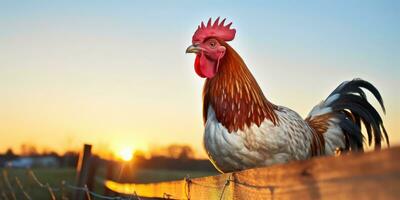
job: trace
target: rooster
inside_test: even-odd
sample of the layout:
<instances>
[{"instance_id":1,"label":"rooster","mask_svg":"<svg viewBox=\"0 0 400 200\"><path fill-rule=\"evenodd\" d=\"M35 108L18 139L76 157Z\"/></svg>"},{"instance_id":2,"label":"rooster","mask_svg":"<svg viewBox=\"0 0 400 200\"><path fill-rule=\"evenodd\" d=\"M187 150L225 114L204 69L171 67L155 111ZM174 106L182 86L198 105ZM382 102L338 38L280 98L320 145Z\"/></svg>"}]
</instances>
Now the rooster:
<instances>
[{"instance_id":1,"label":"rooster","mask_svg":"<svg viewBox=\"0 0 400 200\"><path fill-rule=\"evenodd\" d=\"M306 118L304 119L296 112L286 107L277 105L268 101L255 79L240 56L227 42L234 39L237 30L231 28L232 22L225 26L225 19L220 22L218 17L213 24L210 17L206 26L202 21L192 37L192 45L186 49L186 53L194 53L196 56L194 64L195 71L201 78L206 78L203 90L203 118L205 127L204 138L204 146L211 161L218 170L223 173L276 164L297 160L303 160L322 155L334 155L339 151L363 151L364 136L361 128L364 123L368 145L374 142L375 149L380 149L382 140L386 140L388 146L389 144L388 136L383 124L381 117L374 107L367 100L366 95L363 89L370 91L378 101L385 113L385 108L379 91L369 82L359 79L343 82L323 101L314 107Z\"/></svg>"}]
</instances>

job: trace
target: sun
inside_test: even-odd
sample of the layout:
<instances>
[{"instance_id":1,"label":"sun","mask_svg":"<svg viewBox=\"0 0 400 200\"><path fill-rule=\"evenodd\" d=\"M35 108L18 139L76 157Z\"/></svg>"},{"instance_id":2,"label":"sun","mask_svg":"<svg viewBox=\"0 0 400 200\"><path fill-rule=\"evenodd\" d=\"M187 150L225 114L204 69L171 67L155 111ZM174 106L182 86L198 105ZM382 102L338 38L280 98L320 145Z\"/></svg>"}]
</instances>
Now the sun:
<instances>
[{"instance_id":1,"label":"sun","mask_svg":"<svg viewBox=\"0 0 400 200\"><path fill-rule=\"evenodd\" d=\"M133 148L131 147L123 147L125 148L121 148L117 153L117 156L121 159L125 161L129 161L132 160L133 156Z\"/></svg>"}]
</instances>

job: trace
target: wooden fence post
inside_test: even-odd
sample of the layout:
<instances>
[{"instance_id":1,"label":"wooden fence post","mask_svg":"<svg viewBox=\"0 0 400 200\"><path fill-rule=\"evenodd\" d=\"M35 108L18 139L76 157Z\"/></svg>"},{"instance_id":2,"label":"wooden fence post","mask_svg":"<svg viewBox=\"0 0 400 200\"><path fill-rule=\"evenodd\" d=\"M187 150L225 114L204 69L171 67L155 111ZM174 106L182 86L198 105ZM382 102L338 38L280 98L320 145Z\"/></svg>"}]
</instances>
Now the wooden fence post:
<instances>
[{"instance_id":1,"label":"wooden fence post","mask_svg":"<svg viewBox=\"0 0 400 200\"><path fill-rule=\"evenodd\" d=\"M87 187L90 191L94 191L95 185L95 178L97 171L99 162L98 158L92 156L90 160L90 164L89 169L87 181L86 183Z\"/></svg>"},{"instance_id":2,"label":"wooden fence post","mask_svg":"<svg viewBox=\"0 0 400 200\"><path fill-rule=\"evenodd\" d=\"M91 156L91 151L92 145L88 144L85 144L84 146L83 155L81 152L79 159L77 169L77 182L76 186L81 188L85 188L86 183L87 183L90 166ZM77 200L84 200L85 198L85 193L84 191L76 190L74 195L74 199Z\"/></svg>"}]
</instances>

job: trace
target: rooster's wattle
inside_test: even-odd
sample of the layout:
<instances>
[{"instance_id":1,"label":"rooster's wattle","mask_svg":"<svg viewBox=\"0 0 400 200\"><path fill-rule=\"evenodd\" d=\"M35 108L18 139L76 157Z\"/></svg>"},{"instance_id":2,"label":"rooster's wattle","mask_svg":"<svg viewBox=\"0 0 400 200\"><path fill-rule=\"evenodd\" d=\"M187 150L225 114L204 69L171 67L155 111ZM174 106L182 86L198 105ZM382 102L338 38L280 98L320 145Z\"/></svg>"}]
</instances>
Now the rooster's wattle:
<instances>
[{"instance_id":1,"label":"rooster's wattle","mask_svg":"<svg viewBox=\"0 0 400 200\"><path fill-rule=\"evenodd\" d=\"M230 28L231 24L224 25L225 19L219 24L219 17L213 24L210 19L206 25L202 22L194 34L192 40L192 45L187 48L186 53L196 53L195 70L198 75L206 79L203 91L203 115L205 126L204 145L210 159L220 172L227 172L297 160L302 160L321 155L334 155L337 150L346 151L363 151L363 135L360 124L364 124L369 146L374 141L375 148L380 148L382 139L386 140L389 145L388 137L379 113L375 109L367 100L363 89L370 91L379 102L383 110L385 110L380 93L373 85L366 81L359 79L343 82L323 101L312 109L308 116L304 119L294 111L288 108L276 105L268 101L253 76L240 56L227 42L234 39L236 30Z\"/></svg>"}]
</instances>

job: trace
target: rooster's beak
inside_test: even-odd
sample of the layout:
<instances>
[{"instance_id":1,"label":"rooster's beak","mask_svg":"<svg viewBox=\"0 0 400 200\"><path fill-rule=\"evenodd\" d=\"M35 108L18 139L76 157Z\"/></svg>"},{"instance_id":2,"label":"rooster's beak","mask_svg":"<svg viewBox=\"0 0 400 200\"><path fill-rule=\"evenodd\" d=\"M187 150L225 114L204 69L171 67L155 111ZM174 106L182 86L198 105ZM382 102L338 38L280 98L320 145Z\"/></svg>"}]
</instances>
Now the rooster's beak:
<instances>
[{"instance_id":1,"label":"rooster's beak","mask_svg":"<svg viewBox=\"0 0 400 200\"><path fill-rule=\"evenodd\" d=\"M202 49L199 47L197 47L199 46L195 44L190 46L186 49L186 53L200 53Z\"/></svg>"}]
</instances>

